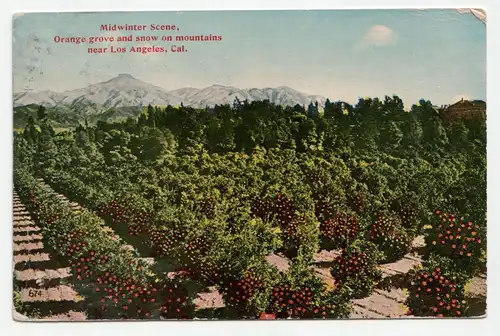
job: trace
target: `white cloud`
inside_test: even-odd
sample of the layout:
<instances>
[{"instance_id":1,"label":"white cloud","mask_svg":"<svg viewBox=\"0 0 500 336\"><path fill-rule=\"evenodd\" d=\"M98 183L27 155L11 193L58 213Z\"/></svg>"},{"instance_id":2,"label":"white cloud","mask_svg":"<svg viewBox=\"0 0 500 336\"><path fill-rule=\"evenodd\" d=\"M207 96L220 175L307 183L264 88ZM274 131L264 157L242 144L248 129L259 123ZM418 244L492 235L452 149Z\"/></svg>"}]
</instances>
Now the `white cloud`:
<instances>
[{"instance_id":1,"label":"white cloud","mask_svg":"<svg viewBox=\"0 0 500 336\"><path fill-rule=\"evenodd\" d=\"M392 30L388 27L383 25L375 25L370 28L366 33L362 39L358 44L358 48L364 49L369 47L378 46L383 46L392 45L397 42L397 34Z\"/></svg>"}]
</instances>

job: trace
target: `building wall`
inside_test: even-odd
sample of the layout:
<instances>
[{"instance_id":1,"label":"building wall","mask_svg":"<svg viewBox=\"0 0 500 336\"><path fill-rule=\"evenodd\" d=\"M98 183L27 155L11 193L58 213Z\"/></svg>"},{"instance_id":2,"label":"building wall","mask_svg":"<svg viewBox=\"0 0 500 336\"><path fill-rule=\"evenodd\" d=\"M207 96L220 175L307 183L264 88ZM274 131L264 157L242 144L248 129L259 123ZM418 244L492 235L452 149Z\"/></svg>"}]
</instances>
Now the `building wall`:
<instances>
[{"instance_id":1,"label":"building wall","mask_svg":"<svg viewBox=\"0 0 500 336\"><path fill-rule=\"evenodd\" d=\"M444 115L446 119L451 119L462 118L466 119L473 118L485 118L486 106L482 105L478 105L469 103L462 103L460 104L456 104L451 106L444 110Z\"/></svg>"}]
</instances>

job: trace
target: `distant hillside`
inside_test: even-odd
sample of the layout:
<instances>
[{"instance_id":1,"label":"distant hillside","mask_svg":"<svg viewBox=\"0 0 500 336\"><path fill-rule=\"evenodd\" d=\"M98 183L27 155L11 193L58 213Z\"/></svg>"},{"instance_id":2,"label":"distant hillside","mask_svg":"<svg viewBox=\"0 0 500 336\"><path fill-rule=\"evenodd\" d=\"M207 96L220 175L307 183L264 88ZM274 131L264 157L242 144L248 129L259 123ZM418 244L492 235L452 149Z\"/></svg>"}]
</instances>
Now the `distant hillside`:
<instances>
[{"instance_id":1,"label":"distant hillside","mask_svg":"<svg viewBox=\"0 0 500 336\"><path fill-rule=\"evenodd\" d=\"M36 92L25 92L13 94L14 116L14 125L19 126L26 122L26 117L36 112L36 106L41 105L47 107L51 119L62 125L78 124L78 121L88 116L89 120L117 120L138 115L143 107L148 105L165 106L170 105L174 106L182 103L186 106L201 108L218 104L232 104L236 98L252 101L266 99L278 105L291 106L298 104L307 106L312 102L317 102L322 106L326 100L323 96L305 94L285 86L260 89L255 88L247 89L241 89L229 86L215 85L201 89L191 88L185 88L169 91L135 78L128 74L121 74L109 80L91 85L84 88L62 92L56 92L48 90Z\"/></svg>"},{"instance_id":2,"label":"distant hillside","mask_svg":"<svg viewBox=\"0 0 500 336\"><path fill-rule=\"evenodd\" d=\"M86 117L90 124L94 124L99 120L112 122L126 119L129 117L137 118L143 109L140 107L122 107L105 109L98 113L91 114L87 114L83 111L76 110L66 105L59 105L52 107L46 107L46 111L49 119L54 127L75 127L83 123ZM24 128L30 115L35 119L39 105L31 104L30 105L14 107L14 111L13 128Z\"/></svg>"}]
</instances>

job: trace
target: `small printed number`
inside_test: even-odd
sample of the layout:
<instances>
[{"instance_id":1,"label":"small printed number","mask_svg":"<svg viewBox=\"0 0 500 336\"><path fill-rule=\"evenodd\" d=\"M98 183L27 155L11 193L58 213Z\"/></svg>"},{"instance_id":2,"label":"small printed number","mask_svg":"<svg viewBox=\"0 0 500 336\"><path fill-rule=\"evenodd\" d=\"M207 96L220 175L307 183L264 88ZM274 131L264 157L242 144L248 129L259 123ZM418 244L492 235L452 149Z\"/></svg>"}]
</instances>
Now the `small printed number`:
<instances>
[{"instance_id":1,"label":"small printed number","mask_svg":"<svg viewBox=\"0 0 500 336\"><path fill-rule=\"evenodd\" d=\"M29 290L29 296L32 297L40 296L42 295L41 290Z\"/></svg>"}]
</instances>

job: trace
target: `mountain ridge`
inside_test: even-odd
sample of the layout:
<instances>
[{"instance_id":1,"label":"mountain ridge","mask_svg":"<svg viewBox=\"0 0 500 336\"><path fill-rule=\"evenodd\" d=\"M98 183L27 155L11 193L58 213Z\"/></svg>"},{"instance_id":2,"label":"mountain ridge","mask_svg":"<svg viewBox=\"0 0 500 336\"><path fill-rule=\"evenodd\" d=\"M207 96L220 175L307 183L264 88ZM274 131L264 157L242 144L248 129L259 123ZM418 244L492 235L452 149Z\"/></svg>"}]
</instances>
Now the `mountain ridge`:
<instances>
[{"instance_id":1,"label":"mountain ridge","mask_svg":"<svg viewBox=\"0 0 500 336\"><path fill-rule=\"evenodd\" d=\"M235 98L252 101L266 99L277 105L306 105L317 102L322 106L327 98L320 95L313 95L304 93L287 86L259 88L248 88L244 89L216 84L201 89L190 87L186 87L173 90L166 90L159 86L140 80L127 73L121 73L111 79L86 86L81 88L59 92L48 90L29 92L18 92L13 94L13 107L18 107L36 104L48 107L57 107L58 105L73 106L83 109L87 106L91 107L87 113L92 114L101 112L111 108L126 107L138 107L150 105L183 105L197 108L225 104L232 104Z\"/></svg>"}]
</instances>

